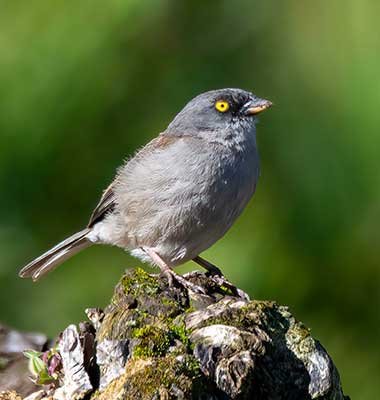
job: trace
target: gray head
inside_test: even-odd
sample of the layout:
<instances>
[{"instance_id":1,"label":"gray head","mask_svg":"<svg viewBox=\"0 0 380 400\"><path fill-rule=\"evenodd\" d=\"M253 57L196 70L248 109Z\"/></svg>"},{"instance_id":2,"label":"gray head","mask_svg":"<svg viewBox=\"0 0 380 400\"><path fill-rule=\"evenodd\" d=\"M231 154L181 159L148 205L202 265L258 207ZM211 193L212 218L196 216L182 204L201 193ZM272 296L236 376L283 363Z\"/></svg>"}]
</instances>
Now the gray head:
<instances>
[{"instance_id":1,"label":"gray head","mask_svg":"<svg viewBox=\"0 0 380 400\"><path fill-rule=\"evenodd\" d=\"M256 115L273 105L270 101L260 98L249 92L239 89L226 88L202 93L190 101L174 119L167 129L165 133L176 135L207 135L211 133L224 132L232 128L242 126L246 129L253 128L256 120Z\"/></svg>"}]
</instances>

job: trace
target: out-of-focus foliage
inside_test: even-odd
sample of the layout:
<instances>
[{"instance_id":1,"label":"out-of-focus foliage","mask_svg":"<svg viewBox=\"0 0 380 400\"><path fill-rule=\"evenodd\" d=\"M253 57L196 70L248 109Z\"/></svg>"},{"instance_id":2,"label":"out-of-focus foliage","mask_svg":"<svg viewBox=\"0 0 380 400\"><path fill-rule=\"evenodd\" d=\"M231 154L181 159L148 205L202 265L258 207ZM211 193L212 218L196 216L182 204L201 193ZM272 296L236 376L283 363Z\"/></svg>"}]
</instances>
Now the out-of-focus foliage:
<instances>
[{"instance_id":1,"label":"out-of-focus foliage","mask_svg":"<svg viewBox=\"0 0 380 400\"><path fill-rule=\"evenodd\" d=\"M293 312L313 329L313 333L327 348L340 370L345 389L353 398L374 399L377 395L376 383L380 372L379 336L380 332L380 245L379 241L380 195L379 149L380 145L380 31L379 26L380 2L347 0L307 2L293 0L277 1L180 1L146 0L73 1L0 1L0 320L19 328L44 331L52 335L72 321L84 320L84 307L104 305L124 268L140 264L116 248L94 247L77 256L38 284L18 279L17 272L22 265L85 224L91 210L122 160L161 131L185 102L200 92L219 87L241 87L274 101L275 107L262 116L258 134L262 165L262 176L254 200L227 236L205 254L223 269L230 279L258 298L274 299L290 306ZM179 271L196 267L190 264Z\"/></svg>"}]
</instances>

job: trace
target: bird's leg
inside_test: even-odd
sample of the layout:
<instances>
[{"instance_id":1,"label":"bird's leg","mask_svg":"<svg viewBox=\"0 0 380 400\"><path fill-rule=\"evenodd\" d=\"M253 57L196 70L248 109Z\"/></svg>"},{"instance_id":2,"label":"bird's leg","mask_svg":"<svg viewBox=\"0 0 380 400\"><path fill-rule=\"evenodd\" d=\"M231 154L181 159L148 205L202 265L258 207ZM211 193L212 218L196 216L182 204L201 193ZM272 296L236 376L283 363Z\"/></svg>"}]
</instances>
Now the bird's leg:
<instances>
[{"instance_id":1,"label":"bird's leg","mask_svg":"<svg viewBox=\"0 0 380 400\"><path fill-rule=\"evenodd\" d=\"M216 284L220 286L224 286L230 290L233 294L244 299L245 300L249 300L249 295L228 281L218 267L201 257L197 256L192 260L204 268L210 273L210 277Z\"/></svg>"},{"instance_id":2,"label":"bird's leg","mask_svg":"<svg viewBox=\"0 0 380 400\"><path fill-rule=\"evenodd\" d=\"M169 286L173 286L173 276L174 272L170 268L161 258L155 251L148 247L142 247L143 251L149 255L153 262L155 264L158 266L162 274L166 276L168 280Z\"/></svg>"},{"instance_id":3,"label":"bird's leg","mask_svg":"<svg viewBox=\"0 0 380 400\"><path fill-rule=\"evenodd\" d=\"M205 294L205 290L199 286L195 285L173 271L152 248L146 247L141 248L147 253L152 260L154 264L155 264L159 267L162 274L167 277L169 286L173 286L174 281L176 281L182 286L196 293Z\"/></svg>"},{"instance_id":4,"label":"bird's leg","mask_svg":"<svg viewBox=\"0 0 380 400\"><path fill-rule=\"evenodd\" d=\"M223 276L223 275L220 269L216 266L205 259L199 256L197 256L192 260L196 263L201 266L205 269L212 275L214 275Z\"/></svg>"}]
</instances>

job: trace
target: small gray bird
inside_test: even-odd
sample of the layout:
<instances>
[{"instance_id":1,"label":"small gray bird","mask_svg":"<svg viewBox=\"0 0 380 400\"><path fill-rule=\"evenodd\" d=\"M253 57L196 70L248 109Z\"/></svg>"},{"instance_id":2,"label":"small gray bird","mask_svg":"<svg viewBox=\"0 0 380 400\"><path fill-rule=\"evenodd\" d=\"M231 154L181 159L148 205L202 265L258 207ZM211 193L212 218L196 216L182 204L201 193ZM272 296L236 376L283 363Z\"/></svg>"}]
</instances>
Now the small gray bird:
<instances>
[{"instance_id":1,"label":"small gray bird","mask_svg":"<svg viewBox=\"0 0 380 400\"><path fill-rule=\"evenodd\" d=\"M87 227L66 239L24 267L18 274L22 277L30 277L35 281L81 250L95 244L107 244L121 247L145 262L158 266L170 278L180 279L171 268L192 260L213 273L220 274L220 269L198 255L223 236L243 210L254 193L259 175L259 159L256 142L256 115L270 107L272 102L257 97L253 94L240 89L220 89L201 94L189 102L170 124L166 130L140 150L118 170L116 177L103 194L99 203L93 212Z\"/></svg>"}]
</instances>

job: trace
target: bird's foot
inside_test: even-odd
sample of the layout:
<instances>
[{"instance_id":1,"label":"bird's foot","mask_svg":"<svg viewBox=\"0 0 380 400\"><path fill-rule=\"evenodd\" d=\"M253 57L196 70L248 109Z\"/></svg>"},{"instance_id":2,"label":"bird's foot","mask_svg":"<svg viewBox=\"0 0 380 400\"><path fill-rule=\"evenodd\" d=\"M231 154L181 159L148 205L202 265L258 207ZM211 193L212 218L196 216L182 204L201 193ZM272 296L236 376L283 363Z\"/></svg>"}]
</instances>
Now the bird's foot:
<instances>
[{"instance_id":1,"label":"bird's foot","mask_svg":"<svg viewBox=\"0 0 380 400\"><path fill-rule=\"evenodd\" d=\"M161 270L161 275L165 276L168 281L169 288L170 287L175 287L176 283L181 286L187 289L188 290L198 294L206 294L206 293L205 289L189 281L180 275L179 275L169 268L166 268Z\"/></svg>"},{"instance_id":2,"label":"bird's foot","mask_svg":"<svg viewBox=\"0 0 380 400\"><path fill-rule=\"evenodd\" d=\"M221 288L224 288L228 290L232 295L240 298L247 301L250 301L249 295L245 292L242 290L238 288L226 279L224 275L219 275L215 274L215 275L210 274L209 276L215 283L215 284Z\"/></svg>"},{"instance_id":3,"label":"bird's foot","mask_svg":"<svg viewBox=\"0 0 380 400\"><path fill-rule=\"evenodd\" d=\"M175 273L166 263L154 249L146 247L141 248L149 255L152 260L161 270L161 274L166 277L168 281L169 287L174 287L176 283L185 288L199 294L206 294L205 290L201 287L190 282L183 277Z\"/></svg>"},{"instance_id":4,"label":"bird's foot","mask_svg":"<svg viewBox=\"0 0 380 400\"><path fill-rule=\"evenodd\" d=\"M207 274L219 287L223 288L223 287L230 291L232 295L236 296L248 301L250 300L248 294L243 291L235 286L227 280L219 268L215 265L203 258L198 256L192 260L207 270Z\"/></svg>"}]
</instances>

